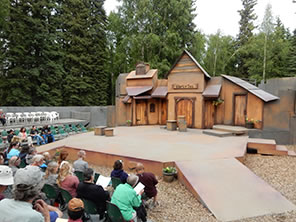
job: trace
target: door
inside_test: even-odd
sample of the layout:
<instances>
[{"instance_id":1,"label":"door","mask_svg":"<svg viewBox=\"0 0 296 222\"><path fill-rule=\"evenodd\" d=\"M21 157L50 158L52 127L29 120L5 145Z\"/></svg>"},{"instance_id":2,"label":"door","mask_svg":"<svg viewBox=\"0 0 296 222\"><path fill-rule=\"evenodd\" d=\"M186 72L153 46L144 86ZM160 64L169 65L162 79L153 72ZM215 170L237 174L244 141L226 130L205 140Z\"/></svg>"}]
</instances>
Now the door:
<instances>
[{"instance_id":1,"label":"door","mask_svg":"<svg viewBox=\"0 0 296 222\"><path fill-rule=\"evenodd\" d=\"M146 125L147 123L147 102L144 100L136 100L136 121L137 125Z\"/></svg>"},{"instance_id":2,"label":"door","mask_svg":"<svg viewBox=\"0 0 296 222\"><path fill-rule=\"evenodd\" d=\"M205 128L212 128L215 122L215 107L212 103L212 101L206 101L205 104Z\"/></svg>"},{"instance_id":3,"label":"door","mask_svg":"<svg viewBox=\"0 0 296 222\"><path fill-rule=\"evenodd\" d=\"M179 100L176 105L177 106L176 111L176 115L177 113L176 120L178 116L185 116L186 124L187 122L187 127L192 127L193 121L193 104L192 100L188 99L181 99L183 100Z\"/></svg>"},{"instance_id":4,"label":"door","mask_svg":"<svg viewBox=\"0 0 296 222\"><path fill-rule=\"evenodd\" d=\"M166 125L167 119L167 100L161 100L161 110L160 108L161 112L161 123L162 125Z\"/></svg>"},{"instance_id":5,"label":"door","mask_svg":"<svg viewBox=\"0 0 296 222\"><path fill-rule=\"evenodd\" d=\"M235 95L234 98L234 125L243 126L245 125L246 110L247 102L247 96L245 95Z\"/></svg>"},{"instance_id":6,"label":"door","mask_svg":"<svg viewBox=\"0 0 296 222\"><path fill-rule=\"evenodd\" d=\"M149 100L148 101L148 121L149 125L154 125L158 124L159 114L159 101L156 99L151 99Z\"/></svg>"}]
</instances>

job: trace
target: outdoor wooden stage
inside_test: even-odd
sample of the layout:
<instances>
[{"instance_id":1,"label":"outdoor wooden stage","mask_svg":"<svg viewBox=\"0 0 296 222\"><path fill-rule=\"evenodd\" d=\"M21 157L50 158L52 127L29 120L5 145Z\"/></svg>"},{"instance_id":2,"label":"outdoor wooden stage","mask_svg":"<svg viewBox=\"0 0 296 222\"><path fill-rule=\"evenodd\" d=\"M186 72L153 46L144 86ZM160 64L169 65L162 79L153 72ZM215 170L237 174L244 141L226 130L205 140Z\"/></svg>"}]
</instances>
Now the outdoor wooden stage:
<instances>
[{"instance_id":1,"label":"outdoor wooden stage","mask_svg":"<svg viewBox=\"0 0 296 222\"><path fill-rule=\"evenodd\" d=\"M122 159L125 163L125 169L132 168L136 162L142 162L147 170L161 176L163 167L168 165L177 167L178 171L178 178L215 216L219 220L224 221L228 221L274 213L281 213L296 209L294 205L291 203L279 193L258 177L242 164L247 146L248 136L231 136L223 138L210 136L202 134L202 130L194 129L190 129L186 132L168 131L157 126L138 126L136 127L120 127L114 128L114 137L96 136L92 132L75 135L53 143L38 147L39 152L47 151L54 153L57 148L65 148L69 153L69 159L74 160L77 158L77 151L83 149L87 151L87 161L94 164L108 166L112 166L115 160Z\"/></svg>"}]
</instances>

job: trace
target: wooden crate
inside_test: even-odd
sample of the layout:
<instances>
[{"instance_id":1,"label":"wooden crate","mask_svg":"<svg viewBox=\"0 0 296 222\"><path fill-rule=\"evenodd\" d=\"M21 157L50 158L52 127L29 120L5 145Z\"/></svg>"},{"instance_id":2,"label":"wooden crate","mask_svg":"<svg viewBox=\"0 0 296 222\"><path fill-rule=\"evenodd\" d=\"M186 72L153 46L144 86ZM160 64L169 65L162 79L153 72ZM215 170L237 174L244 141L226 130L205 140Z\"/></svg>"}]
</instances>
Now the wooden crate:
<instances>
[{"instance_id":1,"label":"wooden crate","mask_svg":"<svg viewBox=\"0 0 296 222\"><path fill-rule=\"evenodd\" d=\"M95 127L94 131L94 135L100 135L100 136L104 135L104 131L106 128L106 126L99 126Z\"/></svg>"}]
</instances>

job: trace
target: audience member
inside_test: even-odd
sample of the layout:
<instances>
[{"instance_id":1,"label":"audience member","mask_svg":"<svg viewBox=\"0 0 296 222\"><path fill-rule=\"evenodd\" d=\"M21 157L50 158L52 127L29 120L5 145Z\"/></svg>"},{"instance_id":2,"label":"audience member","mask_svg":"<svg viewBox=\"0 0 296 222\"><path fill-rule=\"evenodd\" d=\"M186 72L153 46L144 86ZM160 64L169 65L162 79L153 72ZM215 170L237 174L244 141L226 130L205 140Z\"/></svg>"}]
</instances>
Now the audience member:
<instances>
[{"instance_id":1,"label":"audience member","mask_svg":"<svg viewBox=\"0 0 296 222\"><path fill-rule=\"evenodd\" d=\"M11 143L12 139L15 135L14 134L14 130L12 129L11 128L8 132L7 139L8 143Z\"/></svg>"},{"instance_id":2,"label":"audience member","mask_svg":"<svg viewBox=\"0 0 296 222\"><path fill-rule=\"evenodd\" d=\"M52 161L52 157L49 152L44 152L43 154L45 162L46 166L47 165Z\"/></svg>"},{"instance_id":3,"label":"audience member","mask_svg":"<svg viewBox=\"0 0 296 222\"><path fill-rule=\"evenodd\" d=\"M5 114L1 108L0 111L0 121L2 124L4 126L6 122Z\"/></svg>"},{"instance_id":4,"label":"audience member","mask_svg":"<svg viewBox=\"0 0 296 222\"><path fill-rule=\"evenodd\" d=\"M128 175L123 169L123 162L122 160L119 160L115 161L115 162L113 166L113 171L111 173L111 177L113 177L120 178L120 179L122 183L126 183L126 182Z\"/></svg>"},{"instance_id":5,"label":"audience member","mask_svg":"<svg viewBox=\"0 0 296 222\"><path fill-rule=\"evenodd\" d=\"M129 175L127 179L127 183L118 185L115 190L111 199L111 203L117 205L121 212L123 217L126 221L130 221L133 220L137 222L137 214L133 207L140 207L142 202L141 199L141 194L145 191L143 190L141 191L139 195L137 195L136 191L133 189L138 182L138 176L134 175Z\"/></svg>"},{"instance_id":6,"label":"audience member","mask_svg":"<svg viewBox=\"0 0 296 222\"><path fill-rule=\"evenodd\" d=\"M75 176L73 175L72 168L69 162L65 161L63 161L60 166L59 172L58 176L57 181L58 186L68 191L72 196L72 197L76 197L77 195L76 190L78 186L79 182L79 179Z\"/></svg>"},{"instance_id":7,"label":"audience member","mask_svg":"<svg viewBox=\"0 0 296 222\"><path fill-rule=\"evenodd\" d=\"M7 186L12 185L13 185L13 173L11 169L8 166L0 165L0 201L5 198L3 194L2 193L6 190Z\"/></svg>"},{"instance_id":8,"label":"audience member","mask_svg":"<svg viewBox=\"0 0 296 222\"><path fill-rule=\"evenodd\" d=\"M26 141L27 140L27 136L26 129L25 127L21 127L20 131L18 135L18 136L21 140L22 141Z\"/></svg>"},{"instance_id":9,"label":"audience member","mask_svg":"<svg viewBox=\"0 0 296 222\"><path fill-rule=\"evenodd\" d=\"M20 153L19 148L19 143L16 143L12 142L9 147L6 151L5 153L7 153L6 158L8 161L11 157L15 156L19 156Z\"/></svg>"},{"instance_id":10,"label":"audience member","mask_svg":"<svg viewBox=\"0 0 296 222\"><path fill-rule=\"evenodd\" d=\"M47 141L47 143L50 143L55 141L55 138L51 131L51 129L49 128L46 135Z\"/></svg>"},{"instance_id":11,"label":"audience member","mask_svg":"<svg viewBox=\"0 0 296 222\"><path fill-rule=\"evenodd\" d=\"M58 167L58 163L54 161L50 162L49 163L46 170L44 178L45 183L48 184L53 185L53 186L57 184L57 180L58 174L57 175Z\"/></svg>"},{"instance_id":12,"label":"audience member","mask_svg":"<svg viewBox=\"0 0 296 222\"><path fill-rule=\"evenodd\" d=\"M3 165L5 160L5 156L4 153L0 152L0 165Z\"/></svg>"},{"instance_id":13,"label":"audience member","mask_svg":"<svg viewBox=\"0 0 296 222\"><path fill-rule=\"evenodd\" d=\"M158 184L158 182L154 174L149 172L144 172L144 167L142 163L138 163L136 167L137 176L139 177L139 182L141 182L144 186L145 184L144 192L144 196L148 197L149 198L153 198L153 203L152 203L154 207L158 204L157 201L157 193L156 184Z\"/></svg>"},{"instance_id":14,"label":"audience member","mask_svg":"<svg viewBox=\"0 0 296 222\"><path fill-rule=\"evenodd\" d=\"M28 153L25 158L27 166L28 165L32 163L32 159L37 153L37 152L36 148L32 146L31 148L30 146Z\"/></svg>"},{"instance_id":15,"label":"audience member","mask_svg":"<svg viewBox=\"0 0 296 222\"><path fill-rule=\"evenodd\" d=\"M19 156L21 160L24 160L28 154L29 152L30 146L26 144L24 144L21 146L21 150Z\"/></svg>"},{"instance_id":16,"label":"audience member","mask_svg":"<svg viewBox=\"0 0 296 222\"><path fill-rule=\"evenodd\" d=\"M9 161L9 166L11 169L13 173L13 177L15 175L16 171L17 171L21 161L19 157L15 156L13 156Z\"/></svg>"},{"instance_id":17,"label":"audience member","mask_svg":"<svg viewBox=\"0 0 296 222\"><path fill-rule=\"evenodd\" d=\"M30 136L31 136L33 140L37 140L37 144L38 146L42 144L46 144L45 143L44 139L40 136L37 128L35 128L37 127L33 125L30 131Z\"/></svg>"},{"instance_id":18,"label":"audience member","mask_svg":"<svg viewBox=\"0 0 296 222\"><path fill-rule=\"evenodd\" d=\"M105 215L106 207L106 201L111 199L110 198L108 191L105 191L102 186L94 184L93 181L94 177L94 173L93 169L89 168L87 168L84 172L84 182L79 183L77 190L77 197L86 199L91 201L94 202L97 208L98 214L100 214L100 219L103 219Z\"/></svg>"},{"instance_id":19,"label":"audience member","mask_svg":"<svg viewBox=\"0 0 296 222\"><path fill-rule=\"evenodd\" d=\"M14 199L5 199L0 202L0 210L1 220L4 221L41 222L42 221L48 222L51 221L55 221L55 219L62 216L62 212L56 208L48 205L39 197L40 191L43 186L41 172L37 167L33 166L28 166L25 168L19 169L16 173L14 178L14 182L13 189Z\"/></svg>"},{"instance_id":20,"label":"audience member","mask_svg":"<svg viewBox=\"0 0 296 222\"><path fill-rule=\"evenodd\" d=\"M58 160L58 164L61 165L62 162L66 160L68 156L68 152L65 150L61 150L60 153Z\"/></svg>"},{"instance_id":21,"label":"audience member","mask_svg":"<svg viewBox=\"0 0 296 222\"><path fill-rule=\"evenodd\" d=\"M45 170L47 167L45 163L44 162L44 156L40 154L36 154L32 159L32 160L30 165L39 167L40 168L43 170Z\"/></svg>"},{"instance_id":22,"label":"audience member","mask_svg":"<svg viewBox=\"0 0 296 222\"><path fill-rule=\"evenodd\" d=\"M68 204L68 212L67 210L68 216L70 218L66 219L61 219L59 218L55 221L58 222L81 222L88 221L87 219L86 221L84 210L84 204L82 200L78 198L74 198L70 200Z\"/></svg>"},{"instance_id":23,"label":"audience member","mask_svg":"<svg viewBox=\"0 0 296 222\"><path fill-rule=\"evenodd\" d=\"M75 171L84 172L88 167L88 163L85 161L84 160L86 156L86 152L84 150L80 150L77 155L78 155L78 158L75 162L74 160L73 167Z\"/></svg>"}]
</instances>

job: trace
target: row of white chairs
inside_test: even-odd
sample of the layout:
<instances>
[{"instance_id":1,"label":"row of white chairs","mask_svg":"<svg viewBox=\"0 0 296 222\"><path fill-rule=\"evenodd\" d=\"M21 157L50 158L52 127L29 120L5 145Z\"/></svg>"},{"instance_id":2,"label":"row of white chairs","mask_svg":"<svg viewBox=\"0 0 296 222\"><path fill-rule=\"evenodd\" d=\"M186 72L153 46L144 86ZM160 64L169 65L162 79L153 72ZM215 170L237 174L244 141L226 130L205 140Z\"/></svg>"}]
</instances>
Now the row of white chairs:
<instances>
[{"instance_id":1,"label":"row of white chairs","mask_svg":"<svg viewBox=\"0 0 296 222\"><path fill-rule=\"evenodd\" d=\"M59 113L55 111L49 112L44 112L38 111L40 112L26 112L20 113L22 112L12 113L6 113L6 118L8 126L9 125L17 123L33 123L37 122L48 121L52 122L59 119Z\"/></svg>"}]
</instances>

